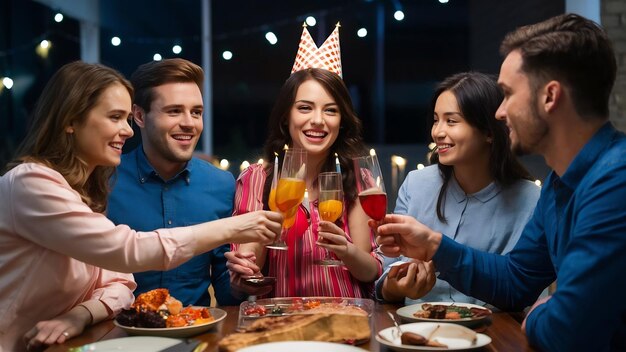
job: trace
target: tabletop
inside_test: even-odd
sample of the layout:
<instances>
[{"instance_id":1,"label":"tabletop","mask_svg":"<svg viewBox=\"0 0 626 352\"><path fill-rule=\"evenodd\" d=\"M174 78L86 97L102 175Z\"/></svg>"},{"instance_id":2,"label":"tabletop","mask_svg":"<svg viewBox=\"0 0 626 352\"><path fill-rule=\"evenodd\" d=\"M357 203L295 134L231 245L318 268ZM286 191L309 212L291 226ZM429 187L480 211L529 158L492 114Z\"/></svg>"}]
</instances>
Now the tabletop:
<instances>
[{"instance_id":1,"label":"tabletop","mask_svg":"<svg viewBox=\"0 0 626 352\"><path fill-rule=\"evenodd\" d=\"M492 338L492 343L477 351L505 351L509 352L524 351L532 351L525 336L521 331L520 326L521 316L517 313L495 312L484 326L476 329ZM49 352L65 352L70 348L79 346L98 341L128 336L123 330L117 327L109 320L95 325L89 328L81 335L71 339L63 344L52 346L45 351ZM218 352L217 344L222 337L234 332L237 327L239 306L218 307L228 313L225 320L209 331L192 338L207 342L208 346L205 352ZM370 340L366 343L357 346L365 350L374 351L389 351L386 346L381 346L374 337L377 332L393 325L386 312L395 312L400 306L396 305L376 303L370 324L372 333Z\"/></svg>"}]
</instances>

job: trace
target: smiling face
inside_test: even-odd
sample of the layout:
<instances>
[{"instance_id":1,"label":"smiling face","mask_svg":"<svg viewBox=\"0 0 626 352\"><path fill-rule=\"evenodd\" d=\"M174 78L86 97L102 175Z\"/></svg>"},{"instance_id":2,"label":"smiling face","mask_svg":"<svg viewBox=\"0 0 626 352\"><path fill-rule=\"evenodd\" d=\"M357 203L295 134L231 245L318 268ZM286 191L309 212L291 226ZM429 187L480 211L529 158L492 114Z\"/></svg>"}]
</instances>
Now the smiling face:
<instances>
[{"instance_id":1,"label":"smiling face","mask_svg":"<svg viewBox=\"0 0 626 352\"><path fill-rule=\"evenodd\" d=\"M511 149L517 154L521 155L535 152L540 153L542 149L541 144L548 132L548 127L545 121L541 118L537 98L532 90L528 75L521 70L523 59L518 51L512 51L505 59L501 67L498 83L502 88L504 93L504 98L496 113L496 119L505 120L510 131L509 135L511 142Z\"/></svg>"},{"instance_id":2,"label":"smiling face","mask_svg":"<svg viewBox=\"0 0 626 352\"><path fill-rule=\"evenodd\" d=\"M487 157L487 161L490 154L490 145L487 136L465 120L459 108L457 100L454 94L449 91L443 91L436 100L433 119L434 119L431 135L438 147L439 163L450 166L471 165L482 165Z\"/></svg>"},{"instance_id":3,"label":"smiling face","mask_svg":"<svg viewBox=\"0 0 626 352\"><path fill-rule=\"evenodd\" d=\"M289 127L289 131L294 147L306 149L309 157L317 158L321 160L327 156L331 147L337 138L341 120L341 115L339 108L334 99L317 81L311 79L302 83L298 89L295 100L290 112Z\"/></svg>"},{"instance_id":4,"label":"smiling face","mask_svg":"<svg viewBox=\"0 0 626 352\"><path fill-rule=\"evenodd\" d=\"M99 98L97 104L89 111L84 123L78 125L66 127L66 131L72 133L75 137L76 155L87 164L89 170L93 171L96 166L116 166L120 163L122 150L125 140L133 136L133 132L128 122L131 106L131 100L128 90L123 85L116 83L105 89Z\"/></svg>"},{"instance_id":5,"label":"smiling face","mask_svg":"<svg viewBox=\"0 0 626 352\"><path fill-rule=\"evenodd\" d=\"M147 113L136 105L132 107L135 120L142 130L142 140L144 151L152 166L163 176L180 171L192 157L196 145L203 128L203 122L202 118L203 108L202 96L199 88L194 82L186 83L169 83L153 88L154 98Z\"/></svg>"}]
</instances>

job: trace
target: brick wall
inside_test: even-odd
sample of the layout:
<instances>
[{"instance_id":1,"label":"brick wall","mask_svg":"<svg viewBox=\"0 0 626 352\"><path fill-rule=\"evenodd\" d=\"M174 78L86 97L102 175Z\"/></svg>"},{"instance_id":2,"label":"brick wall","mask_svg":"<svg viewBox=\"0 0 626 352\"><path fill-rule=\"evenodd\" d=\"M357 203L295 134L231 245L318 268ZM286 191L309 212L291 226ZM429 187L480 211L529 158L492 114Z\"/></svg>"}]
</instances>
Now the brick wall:
<instances>
[{"instance_id":1,"label":"brick wall","mask_svg":"<svg viewBox=\"0 0 626 352\"><path fill-rule=\"evenodd\" d=\"M616 127L623 131L626 131L626 1L622 0L601 0L601 18L602 26L604 27L613 43L616 54L618 69L616 82L610 98L610 117Z\"/></svg>"}]
</instances>

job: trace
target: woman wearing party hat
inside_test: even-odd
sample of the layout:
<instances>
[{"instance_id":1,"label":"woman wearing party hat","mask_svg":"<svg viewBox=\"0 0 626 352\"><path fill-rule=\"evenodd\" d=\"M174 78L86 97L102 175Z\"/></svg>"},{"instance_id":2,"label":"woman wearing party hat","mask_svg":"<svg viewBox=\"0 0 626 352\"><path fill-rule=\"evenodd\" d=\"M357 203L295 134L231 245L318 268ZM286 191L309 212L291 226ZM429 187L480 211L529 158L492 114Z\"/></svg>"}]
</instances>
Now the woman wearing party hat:
<instances>
[{"instance_id":1,"label":"woman wearing party hat","mask_svg":"<svg viewBox=\"0 0 626 352\"><path fill-rule=\"evenodd\" d=\"M274 162L266 165L253 165L242 172L238 179L235 200L235 215L259 209L269 209L273 200L272 184L279 166L283 164L283 147L305 149L307 156L305 181L308 195L296 210L295 223L285 232L286 250L269 249L259 244L233 246L233 252L227 253L233 286L247 293L265 293L273 289L271 295L278 297L303 296L366 297L372 294L373 282L381 273L381 263L374 251L376 244L367 223L368 218L357 200L355 177L351 163L351 158L363 155L365 150L361 134L361 123L354 111L347 87L343 82L338 31L339 24L319 49L304 26L297 55L291 74L281 89L269 121L270 130L265 146L265 159ZM341 171L344 211L336 221L322 221L320 217L318 177L321 172ZM241 285L241 277L247 275L259 275L262 267L267 276L276 277L276 283L256 291L250 286ZM344 263L343 267L319 265L327 255L327 250Z\"/></svg>"}]
</instances>

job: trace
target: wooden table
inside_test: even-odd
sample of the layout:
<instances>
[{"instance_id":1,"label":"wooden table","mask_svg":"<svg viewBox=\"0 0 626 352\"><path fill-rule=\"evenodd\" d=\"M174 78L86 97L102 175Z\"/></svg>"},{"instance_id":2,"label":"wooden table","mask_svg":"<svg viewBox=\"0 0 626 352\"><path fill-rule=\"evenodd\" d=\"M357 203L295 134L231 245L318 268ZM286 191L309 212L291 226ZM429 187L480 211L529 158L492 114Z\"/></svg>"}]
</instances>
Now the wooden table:
<instances>
[{"instance_id":1,"label":"wooden table","mask_svg":"<svg viewBox=\"0 0 626 352\"><path fill-rule=\"evenodd\" d=\"M520 328L521 315L499 312L492 315L491 320L482 332L492 338L492 343L478 351L505 351L509 352L522 351L533 351L528 346L527 340ZM45 351L50 352L66 352L68 348L81 346L87 343L128 336L123 330L117 327L110 321L104 321L90 328L81 335L72 339L61 345L54 345ZM239 307L235 306L219 307L227 312L227 318L211 330L194 338L207 342L209 346L204 352L218 352L217 343L224 336L235 331L237 324ZM386 313L387 311L394 312L400 306L376 304L371 323L372 336L369 342L358 346L365 350L374 351L391 351L384 346L381 346L374 338L376 332L393 325Z\"/></svg>"}]
</instances>

